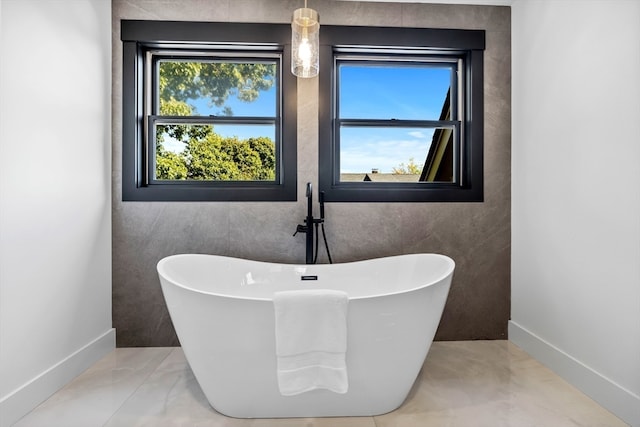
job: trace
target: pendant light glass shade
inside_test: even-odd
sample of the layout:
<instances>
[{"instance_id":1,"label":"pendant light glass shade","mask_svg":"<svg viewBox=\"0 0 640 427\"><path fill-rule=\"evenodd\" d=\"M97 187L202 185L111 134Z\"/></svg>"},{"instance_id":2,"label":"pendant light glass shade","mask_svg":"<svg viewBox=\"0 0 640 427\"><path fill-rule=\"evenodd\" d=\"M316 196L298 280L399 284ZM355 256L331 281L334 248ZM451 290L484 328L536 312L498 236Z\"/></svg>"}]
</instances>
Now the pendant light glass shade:
<instances>
[{"instance_id":1,"label":"pendant light glass shade","mask_svg":"<svg viewBox=\"0 0 640 427\"><path fill-rule=\"evenodd\" d=\"M317 76L319 68L319 33L320 27L318 14L315 10L305 7L294 10L292 22L292 54L291 69L293 74L299 77L308 78Z\"/></svg>"}]
</instances>

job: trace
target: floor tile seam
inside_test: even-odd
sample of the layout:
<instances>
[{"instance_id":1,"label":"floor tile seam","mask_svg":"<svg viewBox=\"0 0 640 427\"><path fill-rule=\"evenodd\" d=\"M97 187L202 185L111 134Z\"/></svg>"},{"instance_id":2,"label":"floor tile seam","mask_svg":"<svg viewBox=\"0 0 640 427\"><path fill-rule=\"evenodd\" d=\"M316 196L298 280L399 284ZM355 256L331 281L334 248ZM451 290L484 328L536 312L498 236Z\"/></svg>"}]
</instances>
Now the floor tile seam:
<instances>
[{"instance_id":1,"label":"floor tile seam","mask_svg":"<svg viewBox=\"0 0 640 427\"><path fill-rule=\"evenodd\" d=\"M146 384L151 377L157 372L159 368L175 350L175 348L169 347L161 347L170 349L166 354L157 364L154 369L151 369L147 375L143 377L136 387L135 387L112 413L102 426L103 427L107 426L111 421L137 392L142 386Z\"/></svg>"}]
</instances>

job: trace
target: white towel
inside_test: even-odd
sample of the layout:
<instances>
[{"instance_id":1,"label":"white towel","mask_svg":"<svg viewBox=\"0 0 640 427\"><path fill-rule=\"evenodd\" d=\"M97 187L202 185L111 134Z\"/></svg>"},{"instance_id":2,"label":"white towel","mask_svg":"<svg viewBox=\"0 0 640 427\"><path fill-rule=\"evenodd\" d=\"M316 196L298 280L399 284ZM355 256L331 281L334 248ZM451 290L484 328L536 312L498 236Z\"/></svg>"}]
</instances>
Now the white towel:
<instances>
[{"instance_id":1,"label":"white towel","mask_svg":"<svg viewBox=\"0 0 640 427\"><path fill-rule=\"evenodd\" d=\"M337 393L346 393L348 389L348 381L346 363L347 335L347 318L348 296L345 292L329 290L297 290L278 292L274 294L275 327L278 383L281 394L285 396L295 395L316 389L327 389Z\"/></svg>"}]
</instances>

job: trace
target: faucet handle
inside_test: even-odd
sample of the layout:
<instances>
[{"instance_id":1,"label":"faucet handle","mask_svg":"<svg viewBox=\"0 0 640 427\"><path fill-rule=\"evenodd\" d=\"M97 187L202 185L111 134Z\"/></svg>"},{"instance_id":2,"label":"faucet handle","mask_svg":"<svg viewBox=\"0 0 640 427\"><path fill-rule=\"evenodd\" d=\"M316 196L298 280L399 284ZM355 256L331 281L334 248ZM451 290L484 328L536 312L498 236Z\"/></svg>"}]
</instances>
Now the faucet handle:
<instances>
[{"instance_id":1,"label":"faucet handle","mask_svg":"<svg viewBox=\"0 0 640 427\"><path fill-rule=\"evenodd\" d=\"M307 226L300 224L298 224L295 233L294 232L293 236L296 236L298 232L306 233L307 231Z\"/></svg>"}]
</instances>

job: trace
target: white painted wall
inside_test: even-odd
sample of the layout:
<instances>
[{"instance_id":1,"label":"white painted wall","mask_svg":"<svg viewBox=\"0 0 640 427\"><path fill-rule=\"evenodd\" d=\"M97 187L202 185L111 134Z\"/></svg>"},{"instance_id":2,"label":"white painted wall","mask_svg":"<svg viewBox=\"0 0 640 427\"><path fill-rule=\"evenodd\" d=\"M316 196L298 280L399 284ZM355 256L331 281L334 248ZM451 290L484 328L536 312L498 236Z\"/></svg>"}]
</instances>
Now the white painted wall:
<instances>
[{"instance_id":1,"label":"white painted wall","mask_svg":"<svg viewBox=\"0 0 640 427\"><path fill-rule=\"evenodd\" d=\"M111 2L102 0L1 0L0 7L0 253L0 425L8 425L114 347L114 334L111 326L111 273L110 148Z\"/></svg>"},{"instance_id":2,"label":"white painted wall","mask_svg":"<svg viewBox=\"0 0 640 427\"><path fill-rule=\"evenodd\" d=\"M637 0L601 0L579 1L555 0L516 0L512 7L512 112L512 319L509 338L632 425L640 426L640 7Z\"/></svg>"}]
</instances>

